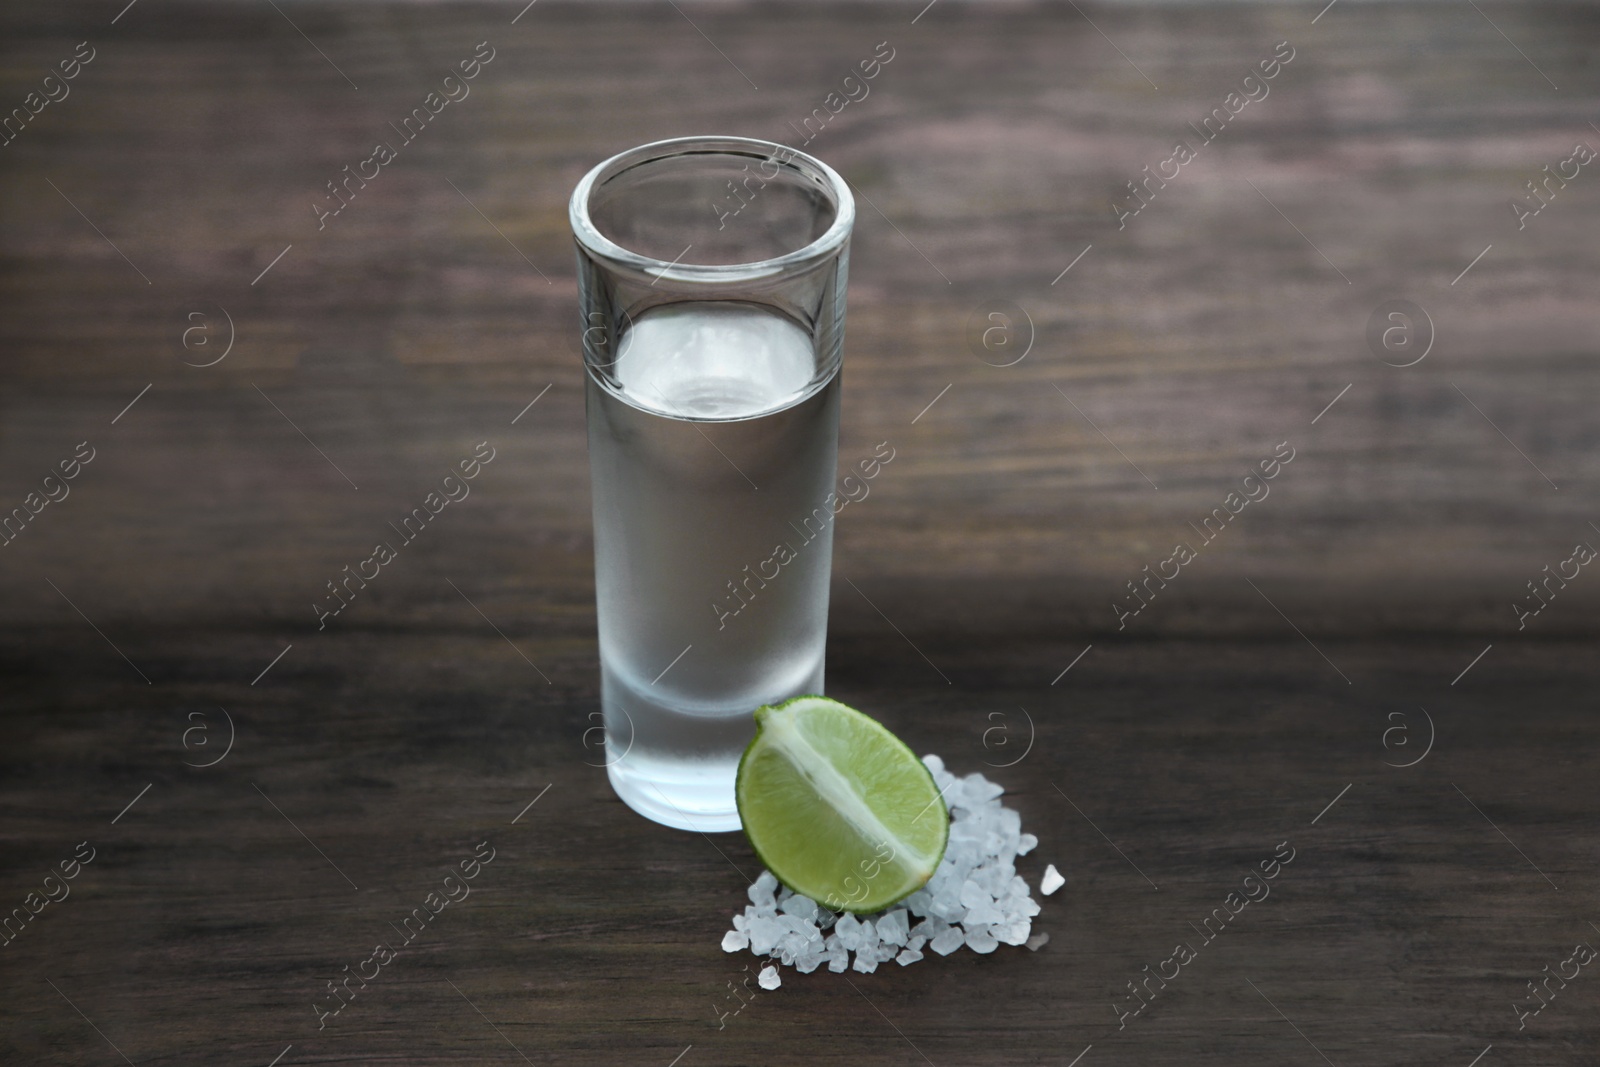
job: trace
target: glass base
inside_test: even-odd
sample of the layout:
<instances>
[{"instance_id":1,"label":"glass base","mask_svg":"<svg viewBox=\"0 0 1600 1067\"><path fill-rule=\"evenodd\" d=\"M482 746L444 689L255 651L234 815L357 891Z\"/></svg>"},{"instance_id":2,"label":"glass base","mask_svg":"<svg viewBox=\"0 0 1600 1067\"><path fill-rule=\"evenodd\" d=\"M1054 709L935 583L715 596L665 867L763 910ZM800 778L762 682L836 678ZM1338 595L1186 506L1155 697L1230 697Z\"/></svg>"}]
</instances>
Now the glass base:
<instances>
[{"instance_id":1,"label":"glass base","mask_svg":"<svg viewBox=\"0 0 1600 1067\"><path fill-rule=\"evenodd\" d=\"M661 825L705 833L741 830L735 790L739 762L755 733L754 708L799 694L821 692L824 679L821 642L813 655L798 664L789 676L770 677L763 687L721 698L720 705L705 701L691 711L657 690L654 682L642 684L617 670L602 656L601 683L607 774L614 791L632 810Z\"/></svg>"},{"instance_id":2,"label":"glass base","mask_svg":"<svg viewBox=\"0 0 1600 1067\"><path fill-rule=\"evenodd\" d=\"M624 759L607 767L608 777L614 791L623 802L640 815L665 826L708 833L737 831L742 828L733 788L737 763L710 765L705 761L684 762L674 766L657 766L653 775L644 776Z\"/></svg>"}]
</instances>

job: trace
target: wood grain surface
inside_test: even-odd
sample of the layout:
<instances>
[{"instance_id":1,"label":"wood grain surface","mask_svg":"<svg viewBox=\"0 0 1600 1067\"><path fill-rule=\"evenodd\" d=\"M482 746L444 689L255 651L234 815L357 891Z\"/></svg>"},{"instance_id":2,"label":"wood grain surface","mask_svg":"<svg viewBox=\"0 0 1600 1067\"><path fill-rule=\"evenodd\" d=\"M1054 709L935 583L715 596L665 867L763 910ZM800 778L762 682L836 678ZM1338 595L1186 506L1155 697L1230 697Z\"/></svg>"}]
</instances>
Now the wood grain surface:
<instances>
[{"instance_id":1,"label":"wood grain surface","mask_svg":"<svg viewBox=\"0 0 1600 1067\"><path fill-rule=\"evenodd\" d=\"M1594 7L1574 4L674 4L72 3L0 13L0 116L23 107L0 151L0 514L28 513L0 550L0 911L21 907L84 841L95 858L0 951L3 1064L1038 1064L1588 1064L1600 1046L1600 979L1585 969L1518 1029L1530 983L1600 936L1594 678L1600 579L1580 570L1532 617L1528 586L1600 536L1595 293L1600 175L1588 164L1521 222L1510 204L1585 144L1599 149ZM598 692L589 507L568 194L585 169L622 148L665 137L720 131L785 141L882 41L895 58L807 144L857 188L840 460L892 443L897 456L839 521L830 627L829 692L876 714L917 748L1001 779L1041 846L1021 866L1031 883L1051 861L1068 877L1035 922L1050 944L842 974L797 975L720 1021L750 961L717 946L758 865L741 836L669 832L615 801L590 741ZM322 630L312 604L481 440L496 451L472 489ZM1297 852L1272 889L1121 1029L1115 1004L1283 841ZM495 850L471 890L320 1030L314 1005L484 840ZM313 205L484 41L494 53L470 86L321 228ZM1294 57L1119 228L1130 193L1285 40ZM1424 309L1434 342L1418 363L1368 344L1369 319L1396 299ZM1212 543L1193 529L1285 441L1295 456ZM1198 554L1133 617L1127 588L1182 541ZM59 501L24 505L84 442L92 452ZM87 41L93 55L68 83L43 81ZM976 341L1002 320L1004 349Z\"/></svg>"}]
</instances>

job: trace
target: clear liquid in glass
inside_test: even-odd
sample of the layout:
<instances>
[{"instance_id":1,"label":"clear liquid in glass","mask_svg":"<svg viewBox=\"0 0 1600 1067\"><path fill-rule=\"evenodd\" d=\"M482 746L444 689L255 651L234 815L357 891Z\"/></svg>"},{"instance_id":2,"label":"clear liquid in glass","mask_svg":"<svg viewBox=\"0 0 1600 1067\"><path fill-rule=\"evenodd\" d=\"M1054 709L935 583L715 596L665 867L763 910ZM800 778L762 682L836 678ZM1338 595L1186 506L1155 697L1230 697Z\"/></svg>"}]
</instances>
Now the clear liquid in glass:
<instances>
[{"instance_id":1,"label":"clear liquid in glass","mask_svg":"<svg viewBox=\"0 0 1600 1067\"><path fill-rule=\"evenodd\" d=\"M819 381L809 333L774 311L735 301L666 304L640 315L621 340L611 387L589 370L586 396L593 492L598 616L608 775L618 796L640 813L669 826L706 831L739 829L733 788L738 759L754 732L752 710L799 694L822 693L833 514L828 502L837 460L839 373Z\"/></svg>"}]
</instances>

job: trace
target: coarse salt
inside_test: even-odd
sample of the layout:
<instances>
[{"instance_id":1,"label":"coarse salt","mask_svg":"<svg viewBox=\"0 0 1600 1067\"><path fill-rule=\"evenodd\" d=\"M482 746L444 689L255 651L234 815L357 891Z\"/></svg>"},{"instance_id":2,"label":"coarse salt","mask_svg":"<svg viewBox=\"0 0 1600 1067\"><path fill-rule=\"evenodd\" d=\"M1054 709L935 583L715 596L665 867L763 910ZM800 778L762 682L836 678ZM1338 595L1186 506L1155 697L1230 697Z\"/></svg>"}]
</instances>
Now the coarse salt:
<instances>
[{"instance_id":1,"label":"coarse salt","mask_svg":"<svg viewBox=\"0 0 1600 1067\"><path fill-rule=\"evenodd\" d=\"M763 990L781 986L780 962L808 974L826 962L831 973L855 970L866 975L892 959L903 967L923 959L926 951L946 956L965 946L982 955L995 952L999 944L1024 945L1035 951L1049 941L1048 933L1033 933L1031 919L1041 911L1024 878L1014 870L1015 859L1032 851L1039 843L1034 835L1021 832L1021 814L1002 805L1003 787L975 773L959 778L949 773L939 756L922 758L947 802L952 821L945 854L928 884L880 914L865 916L833 912L781 885L767 870L746 891L750 902L722 938L724 952L747 949L769 960L758 976ZM1039 883L1042 895L1054 894L1066 881L1051 863Z\"/></svg>"}]
</instances>

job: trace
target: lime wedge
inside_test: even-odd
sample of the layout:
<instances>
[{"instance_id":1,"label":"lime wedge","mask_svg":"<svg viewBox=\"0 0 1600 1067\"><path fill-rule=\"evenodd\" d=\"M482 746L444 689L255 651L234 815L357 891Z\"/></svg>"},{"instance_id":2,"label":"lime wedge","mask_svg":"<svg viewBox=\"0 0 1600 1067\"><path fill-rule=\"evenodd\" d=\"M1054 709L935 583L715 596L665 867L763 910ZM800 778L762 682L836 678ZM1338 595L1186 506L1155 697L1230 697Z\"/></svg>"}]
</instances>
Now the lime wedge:
<instances>
[{"instance_id":1,"label":"lime wedge","mask_svg":"<svg viewBox=\"0 0 1600 1067\"><path fill-rule=\"evenodd\" d=\"M737 804L745 833L761 861L783 884L832 910L865 913L881 910L925 885L936 870L946 846L950 821L946 805L928 769L902 741L871 717L824 696L802 696L754 711L758 731L740 760L736 783Z\"/></svg>"}]
</instances>

